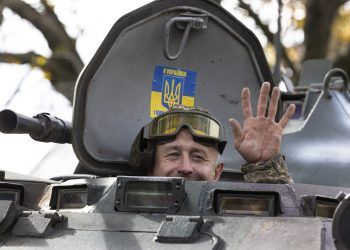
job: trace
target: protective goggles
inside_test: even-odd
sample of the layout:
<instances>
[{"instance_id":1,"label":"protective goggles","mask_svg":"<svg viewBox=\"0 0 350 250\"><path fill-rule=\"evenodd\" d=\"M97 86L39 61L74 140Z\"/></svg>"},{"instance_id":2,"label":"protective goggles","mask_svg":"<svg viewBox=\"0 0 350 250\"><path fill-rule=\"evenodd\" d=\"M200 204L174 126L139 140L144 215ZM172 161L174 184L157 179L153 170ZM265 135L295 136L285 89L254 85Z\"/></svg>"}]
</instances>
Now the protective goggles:
<instances>
[{"instance_id":1,"label":"protective goggles","mask_svg":"<svg viewBox=\"0 0 350 250\"><path fill-rule=\"evenodd\" d=\"M194 138L199 139L213 140L219 143L221 142L226 144L221 123L214 118L209 114L205 112L197 110L172 110L160 115L152 120L150 123L145 126L144 131L144 138L149 139L160 139L175 136L183 127L187 127L190 131Z\"/></svg>"}]
</instances>

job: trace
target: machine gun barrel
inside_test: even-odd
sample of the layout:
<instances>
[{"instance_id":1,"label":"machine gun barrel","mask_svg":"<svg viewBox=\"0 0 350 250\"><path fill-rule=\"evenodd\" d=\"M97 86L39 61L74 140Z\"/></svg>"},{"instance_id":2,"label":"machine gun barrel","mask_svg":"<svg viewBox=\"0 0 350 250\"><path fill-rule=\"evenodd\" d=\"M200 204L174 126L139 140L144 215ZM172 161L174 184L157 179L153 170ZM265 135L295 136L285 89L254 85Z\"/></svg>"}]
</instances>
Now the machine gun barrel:
<instances>
[{"instance_id":1,"label":"machine gun barrel","mask_svg":"<svg viewBox=\"0 0 350 250\"><path fill-rule=\"evenodd\" d=\"M0 112L0 132L4 133L15 134L29 134L32 139L43 142L67 143L71 143L71 129L72 131L71 123L62 120L47 113L41 113L31 118L21 114L15 113L14 111L6 109Z\"/></svg>"}]
</instances>

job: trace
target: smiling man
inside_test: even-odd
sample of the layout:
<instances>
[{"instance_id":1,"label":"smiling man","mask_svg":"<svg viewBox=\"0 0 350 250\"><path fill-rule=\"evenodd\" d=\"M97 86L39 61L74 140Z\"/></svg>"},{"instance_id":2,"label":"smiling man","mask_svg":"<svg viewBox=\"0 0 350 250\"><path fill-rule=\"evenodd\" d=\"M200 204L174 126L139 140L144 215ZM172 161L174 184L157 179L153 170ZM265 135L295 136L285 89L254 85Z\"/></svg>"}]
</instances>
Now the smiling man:
<instances>
[{"instance_id":1,"label":"smiling man","mask_svg":"<svg viewBox=\"0 0 350 250\"><path fill-rule=\"evenodd\" d=\"M183 177L190 180L218 181L225 165L219 160L226 144L221 123L205 110L199 109L191 109L183 107L177 107L155 118L141 130L134 142L130 153L129 164L133 167L148 166L147 173L154 176ZM276 124L275 119L280 91L278 87L273 88L270 104L267 110L270 83L264 83L261 88L258 104L256 117L253 116L250 100L250 93L248 88L242 89L242 106L244 119L243 128L237 120L231 118L229 121L232 127L235 148L247 162L241 169L244 175L245 180L251 182L280 183L287 183L292 181L280 150L283 130L295 110L295 105L290 105L280 121Z\"/></svg>"},{"instance_id":2,"label":"smiling man","mask_svg":"<svg viewBox=\"0 0 350 250\"><path fill-rule=\"evenodd\" d=\"M197 138L196 132L191 132L191 128L186 129L182 128L177 134L175 140L167 143L158 143L156 147L154 165L150 174L156 176L180 176L192 180L218 180L223 169L223 164L220 160L220 154L215 139L211 142L207 139L206 143ZM186 124L183 126L191 126ZM182 113L183 116L186 113ZM191 113L187 113L188 116Z\"/></svg>"}]
</instances>

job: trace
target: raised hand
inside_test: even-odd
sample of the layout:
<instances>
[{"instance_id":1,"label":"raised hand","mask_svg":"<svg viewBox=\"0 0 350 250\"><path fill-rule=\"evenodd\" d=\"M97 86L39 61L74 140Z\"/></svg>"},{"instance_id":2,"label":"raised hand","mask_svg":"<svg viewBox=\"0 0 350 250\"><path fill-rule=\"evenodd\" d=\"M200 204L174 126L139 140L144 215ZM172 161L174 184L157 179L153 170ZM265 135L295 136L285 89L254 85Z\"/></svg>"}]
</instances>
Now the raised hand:
<instances>
[{"instance_id":1,"label":"raised hand","mask_svg":"<svg viewBox=\"0 0 350 250\"><path fill-rule=\"evenodd\" d=\"M268 96L270 87L270 83L266 82L262 86L260 92L257 109L257 116L253 117L250 99L250 92L248 88L244 88L242 91L242 105L244 120L243 125L243 129L238 121L232 118L228 119L232 127L234 136L234 145L237 150L248 163L255 163L269 160L280 153L281 142L283 130L296 109L294 104L289 105L286 112L278 123L275 122L275 119L280 91L278 87L273 88L272 94L267 116L265 116L267 108Z\"/></svg>"}]
</instances>

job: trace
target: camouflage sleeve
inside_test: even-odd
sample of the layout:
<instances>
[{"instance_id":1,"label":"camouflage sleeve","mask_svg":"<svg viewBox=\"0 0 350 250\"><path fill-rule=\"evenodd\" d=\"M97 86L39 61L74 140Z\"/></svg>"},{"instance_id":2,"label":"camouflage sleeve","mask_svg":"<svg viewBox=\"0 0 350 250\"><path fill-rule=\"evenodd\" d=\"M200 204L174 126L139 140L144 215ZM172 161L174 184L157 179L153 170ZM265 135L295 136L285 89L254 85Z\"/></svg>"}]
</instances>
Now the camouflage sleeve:
<instances>
[{"instance_id":1,"label":"camouflage sleeve","mask_svg":"<svg viewBox=\"0 0 350 250\"><path fill-rule=\"evenodd\" d=\"M244 179L249 182L260 183L269 183L282 184L289 183L293 182L293 181L288 171L284 156L280 154L268 161L259 163L249 163L242 166L241 169L244 175Z\"/></svg>"}]
</instances>

